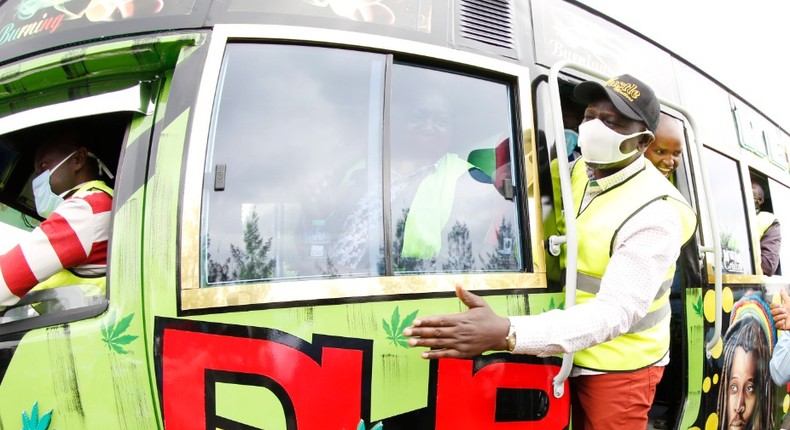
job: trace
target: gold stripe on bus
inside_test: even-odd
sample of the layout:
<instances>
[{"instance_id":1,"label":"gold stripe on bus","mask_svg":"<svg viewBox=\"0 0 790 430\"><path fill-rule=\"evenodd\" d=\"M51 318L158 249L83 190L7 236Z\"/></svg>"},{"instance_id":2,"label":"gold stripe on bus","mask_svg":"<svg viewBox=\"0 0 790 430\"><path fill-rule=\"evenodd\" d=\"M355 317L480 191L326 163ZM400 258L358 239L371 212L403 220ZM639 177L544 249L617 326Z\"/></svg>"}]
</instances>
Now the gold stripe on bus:
<instances>
[{"instance_id":1,"label":"gold stripe on bus","mask_svg":"<svg viewBox=\"0 0 790 430\"><path fill-rule=\"evenodd\" d=\"M380 296L453 292L457 283L472 291L484 291L522 289L546 289L546 274L522 273L498 273L496 274L442 274L349 278L315 280L305 279L241 284L192 289L181 289L182 310L191 310L243 305L268 304L356 298L365 299Z\"/></svg>"}]
</instances>

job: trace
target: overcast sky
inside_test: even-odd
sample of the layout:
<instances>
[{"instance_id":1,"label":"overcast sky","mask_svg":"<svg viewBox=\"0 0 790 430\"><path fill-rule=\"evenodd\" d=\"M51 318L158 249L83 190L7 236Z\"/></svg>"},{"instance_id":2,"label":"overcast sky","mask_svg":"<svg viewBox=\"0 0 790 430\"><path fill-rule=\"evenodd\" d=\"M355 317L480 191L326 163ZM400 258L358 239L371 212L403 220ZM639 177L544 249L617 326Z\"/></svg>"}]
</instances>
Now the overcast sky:
<instances>
[{"instance_id":1,"label":"overcast sky","mask_svg":"<svg viewBox=\"0 0 790 430\"><path fill-rule=\"evenodd\" d=\"M633 28L694 64L743 97L790 133L790 0L776 0L723 1L719 0L579 0Z\"/></svg>"}]
</instances>

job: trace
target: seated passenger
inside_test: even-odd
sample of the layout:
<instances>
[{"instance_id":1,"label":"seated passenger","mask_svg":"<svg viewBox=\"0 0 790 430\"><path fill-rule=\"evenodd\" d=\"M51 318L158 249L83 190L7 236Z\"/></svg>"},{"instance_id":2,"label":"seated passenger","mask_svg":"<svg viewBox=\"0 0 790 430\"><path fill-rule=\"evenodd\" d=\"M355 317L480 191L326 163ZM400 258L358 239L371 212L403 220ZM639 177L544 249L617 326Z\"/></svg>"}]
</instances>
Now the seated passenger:
<instances>
[{"instance_id":1,"label":"seated passenger","mask_svg":"<svg viewBox=\"0 0 790 430\"><path fill-rule=\"evenodd\" d=\"M102 171L113 178L105 165L85 147L81 145L79 137L73 131L53 135L41 142L35 154L34 165L35 176L32 183L37 212L46 219L16 246L0 257L0 306L14 305L32 289L42 289L68 285L79 285L87 295L104 294L105 286L107 247L110 225L113 190L103 181L98 179Z\"/></svg>"},{"instance_id":2,"label":"seated passenger","mask_svg":"<svg viewBox=\"0 0 790 430\"><path fill-rule=\"evenodd\" d=\"M475 143L467 156L469 144L461 152L458 141L464 138L454 126L459 121L445 91L428 90L417 94L395 94L393 104L390 198L392 218L392 248L394 272L407 272L482 270L504 270L517 266L513 247L516 235L512 218L512 202L504 197L503 183L509 182L509 140L503 137ZM337 266L355 268L367 262L369 222L381 216L380 196L374 195L361 200L346 219L340 238L330 255ZM382 253L377 260L383 265Z\"/></svg>"}]
</instances>

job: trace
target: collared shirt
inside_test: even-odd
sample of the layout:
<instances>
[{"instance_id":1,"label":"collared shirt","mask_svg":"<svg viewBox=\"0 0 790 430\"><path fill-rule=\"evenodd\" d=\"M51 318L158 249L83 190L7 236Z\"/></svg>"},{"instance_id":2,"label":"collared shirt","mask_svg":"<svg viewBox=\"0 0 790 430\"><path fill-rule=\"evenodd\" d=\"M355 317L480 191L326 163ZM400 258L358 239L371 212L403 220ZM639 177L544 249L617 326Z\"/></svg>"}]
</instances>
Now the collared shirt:
<instances>
[{"instance_id":1,"label":"collared shirt","mask_svg":"<svg viewBox=\"0 0 790 430\"><path fill-rule=\"evenodd\" d=\"M563 310L555 309L543 314L509 317L516 331L516 345L513 353L531 354L542 357L577 351L608 341L626 332L646 315L670 267L680 254L681 221L676 209L670 203L663 200L656 200L635 214L623 224L614 239L613 251L600 285L600 290L594 299L589 302ZM645 159L641 157L618 172L590 183L582 202L582 207L586 207L592 199L602 192L623 182L644 167ZM573 375L582 374L601 373L580 369L574 369ZM663 365L669 362L668 356L657 364Z\"/></svg>"}]
</instances>

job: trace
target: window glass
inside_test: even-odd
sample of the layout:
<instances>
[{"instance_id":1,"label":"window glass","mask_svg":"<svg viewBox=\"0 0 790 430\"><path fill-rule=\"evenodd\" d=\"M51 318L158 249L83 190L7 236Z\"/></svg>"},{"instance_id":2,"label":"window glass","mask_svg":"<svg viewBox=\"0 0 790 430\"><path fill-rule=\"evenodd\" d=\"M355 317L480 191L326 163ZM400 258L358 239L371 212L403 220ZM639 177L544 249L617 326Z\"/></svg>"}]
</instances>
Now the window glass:
<instances>
[{"instance_id":1,"label":"window glass","mask_svg":"<svg viewBox=\"0 0 790 430\"><path fill-rule=\"evenodd\" d=\"M705 155L710 178L716 178L716 186L712 188L713 200L718 221L722 252L722 269L724 273L743 273L754 274L753 265L749 254L750 242L747 229L745 202L743 201L738 167L735 161L705 147Z\"/></svg>"},{"instance_id":2,"label":"window glass","mask_svg":"<svg viewBox=\"0 0 790 430\"><path fill-rule=\"evenodd\" d=\"M400 273L508 270L520 269L518 238L512 187L510 100L507 86L503 84L435 70L395 64L392 78L390 188L391 198L393 270Z\"/></svg>"},{"instance_id":3,"label":"window glass","mask_svg":"<svg viewBox=\"0 0 790 430\"><path fill-rule=\"evenodd\" d=\"M512 168L511 103L508 87L502 83L402 64L393 65L390 89L385 88L385 55L316 47L251 44L231 44L226 51L212 122L204 185L202 240L204 286L230 282L344 276L377 276L398 273L517 270L521 268Z\"/></svg>"},{"instance_id":4,"label":"window glass","mask_svg":"<svg viewBox=\"0 0 790 430\"><path fill-rule=\"evenodd\" d=\"M361 273L377 274L379 268L368 259L352 267L335 265L338 236L343 232L348 212L357 199L381 194L381 126L383 115L384 55L311 47L241 44L227 46L212 124L209 154L204 181L204 223L202 231L205 281L210 285L222 282L339 275ZM371 249L376 256L382 248L381 199L367 198L365 239L355 253Z\"/></svg>"}]
</instances>

